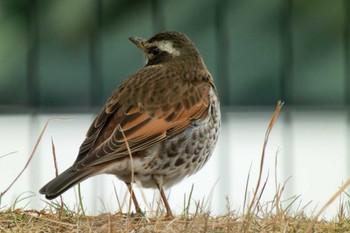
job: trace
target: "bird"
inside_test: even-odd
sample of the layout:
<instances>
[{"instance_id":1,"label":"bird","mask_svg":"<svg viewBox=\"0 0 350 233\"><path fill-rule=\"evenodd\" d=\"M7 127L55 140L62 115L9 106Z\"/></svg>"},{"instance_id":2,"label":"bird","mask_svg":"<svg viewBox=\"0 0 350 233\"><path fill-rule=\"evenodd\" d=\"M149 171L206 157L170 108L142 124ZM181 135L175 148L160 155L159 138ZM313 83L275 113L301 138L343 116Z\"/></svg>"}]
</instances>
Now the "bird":
<instances>
[{"instance_id":1,"label":"bird","mask_svg":"<svg viewBox=\"0 0 350 233\"><path fill-rule=\"evenodd\" d=\"M81 145L76 159L72 166L43 186L39 192L50 200L56 198L75 185L93 176L101 174L110 174L114 175L126 184L130 193L136 212L142 213L141 209L132 188L133 183L139 184L143 188L154 188L159 190L168 217L173 217L164 189L172 186L201 169L211 156L219 136L221 121L219 96L212 76L208 70L201 55L193 42L183 33L172 31L165 31L156 34L147 40L139 37L130 37L129 40L142 50L145 56L145 65L140 70L133 74L114 90L88 130L85 138Z\"/></svg>"}]
</instances>

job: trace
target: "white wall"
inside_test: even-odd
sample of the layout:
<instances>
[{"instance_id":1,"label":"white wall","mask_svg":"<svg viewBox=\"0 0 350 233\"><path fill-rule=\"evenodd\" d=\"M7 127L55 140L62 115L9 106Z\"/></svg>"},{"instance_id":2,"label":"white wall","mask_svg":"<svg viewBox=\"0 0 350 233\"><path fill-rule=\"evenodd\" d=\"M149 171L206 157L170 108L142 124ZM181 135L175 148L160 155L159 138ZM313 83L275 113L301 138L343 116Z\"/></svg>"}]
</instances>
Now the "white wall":
<instances>
[{"instance_id":1,"label":"white wall","mask_svg":"<svg viewBox=\"0 0 350 233\"><path fill-rule=\"evenodd\" d=\"M313 201L306 210L310 212L321 207L350 175L349 142L349 127L346 113L339 111L314 111L308 112L302 111L290 112L283 109L271 134L267 150L265 163L264 180L269 173L269 180L262 200L272 200L275 190L275 159L277 154L277 181L282 184L287 178L291 177L286 186L285 199L294 195L301 195L300 199L304 204ZM1 175L0 192L4 190L16 176L25 164L47 120L52 117L64 118L67 120L55 120L50 122L37 151L28 168L1 201L0 208L9 207L22 193L22 197L28 196L33 193L33 197L26 199L19 203L17 207L22 207L29 203L26 207L39 209L45 207L44 197L38 193L39 188L55 176L51 146L51 136L55 143L58 167L61 172L72 164L75 158L86 131L94 118L92 114L76 114L64 115L57 114L53 115L0 115L0 156L12 152L16 153L0 158L0 171ZM170 204L174 212L179 214L183 209L184 194L189 195L193 183L194 185L193 200L199 201L210 199L211 190L214 190L211 203L206 204L214 214L225 213L226 205L225 196L229 198L232 210L242 211L245 186L248 173L251 165L249 190L251 194L255 186L259 171L260 159L265 132L274 109L270 109L262 112L237 111L224 114L224 123L218 145L212 158L201 171L185 180L168 191L170 195ZM119 198L125 202L127 191L125 185L114 177L109 175L100 175L82 183L83 200L87 213L94 214L106 211L116 212L118 208L113 188L113 182L116 187ZM136 194L140 200L144 194L147 203L155 203L158 197L158 191L136 189ZM77 206L76 189L71 189L63 195L65 203L72 207ZM332 217L337 211L338 201L327 210L327 217ZM143 209L148 209L148 205L140 201ZM154 205L151 209L157 209Z\"/></svg>"}]
</instances>

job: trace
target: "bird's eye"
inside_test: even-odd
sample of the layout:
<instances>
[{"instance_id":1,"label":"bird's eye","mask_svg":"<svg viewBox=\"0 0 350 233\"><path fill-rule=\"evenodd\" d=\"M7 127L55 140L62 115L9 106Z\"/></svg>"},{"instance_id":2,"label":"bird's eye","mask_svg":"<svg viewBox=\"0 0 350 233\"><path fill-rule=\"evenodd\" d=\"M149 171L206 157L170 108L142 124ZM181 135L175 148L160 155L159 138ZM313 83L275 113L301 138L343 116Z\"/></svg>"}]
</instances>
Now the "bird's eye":
<instances>
[{"instance_id":1,"label":"bird's eye","mask_svg":"<svg viewBox=\"0 0 350 233\"><path fill-rule=\"evenodd\" d=\"M158 47L154 46L149 48L149 53L154 54L152 55L157 55L160 51L160 49Z\"/></svg>"}]
</instances>

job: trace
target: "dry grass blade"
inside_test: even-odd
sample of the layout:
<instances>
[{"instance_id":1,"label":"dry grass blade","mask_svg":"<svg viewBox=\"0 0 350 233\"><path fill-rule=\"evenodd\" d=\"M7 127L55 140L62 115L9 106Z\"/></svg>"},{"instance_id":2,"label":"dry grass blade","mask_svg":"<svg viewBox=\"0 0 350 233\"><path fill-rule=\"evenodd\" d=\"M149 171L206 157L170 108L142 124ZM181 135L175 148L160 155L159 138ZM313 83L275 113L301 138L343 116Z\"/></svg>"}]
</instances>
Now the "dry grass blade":
<instances>
[{"instance_id":1,"label":"dry grass blade","mask_svg":"<svg viewBox=\"0 0 350 233\"><path fill-rule=\"evenodd\" d=\"M39 136L38 140L37 140L32 152L31 153L25 165L18 175L17 176L8 187L8 188L4 189L6 190L0 193L0 198L5 195L7 191L11 188L23 173L25 171L33 157L42 138L44 133L45 132L48 125L51 119L48 119L46 123Z\"/></svg>"},{"instance_id":2,"label":"dry grass blade","mask_svg":"<svg viewBox=\"0 0 350 233\"><path fill-rule=\"evenodd\" d=\"M127 139L122 128L119 123L118 127L120 131L121 132L129 155L131 163L131 175L130 192L130 197L129 201L128 214L130 220L131 205L132 201L133 190L134 176L134 164L131 150L128 143Z\"/></svg>"},{"instance_id":3,"label":"dry grass blade","mask_svg":"<svg viewBox=\"0 0 350 233\"><path fill-rule=\"evenodd\" d=\"M44 127L43 128L39 136L31 153L25 165L18 175L17 176L9 186L4 191L0 193L0 198L4 196L9 189L13 186L23 173L26 169L30 163L36 151L39 144L40 143L46 129L50 121L55 120L71 120L67 118L51 118L47 120Z\"/></svg>"},{"instance_id":4,"label":"dry grass blade","mask_svg":"<svg viewBox=\"0 0 350 233\"><path fill-rule=\"evenodd\" d=\"M260 163L259 175L258 179L250 205L248 209L247 218L248 216L247 227L246 229L249 229L250 221L250 216L255 212L257 205L257 198L262 178L263 166L264 166L265 156L266 147L268 143L269 136L280 111L284 103L280 101L278 101L277 105L270 122L268 127L266 131L263 147L262 152Z\"/></svg>"},{"instance_id":5,"label":"dry grass blade","mask_svg":"<svg viewBox=\"0 0 350 233\"><path fill-rule=\"evenodd\" d=\"M250 178L251 170L252 166L252 162L251 165L250 165L246 181L245 188L244 196L243 209L243 215L245 215L245 210L248 199L248 190Z\"/></svg>"},{"instance_id":6,"label":"dry grass blade","mask_svg":"<svg viewBox=\"0 0 350 233\"><path fill-rule=\"evenodd\" d=\"M116 188L114 182L113 183L112 182L113 186L114 193L116 197L117 203L119 208L118 212L121 213L122 213L122 208L119 198Z\"/></svg>"},{"instance_id":7,"label":"dry grass blade","mask_svg":"<svg viewBox=\"0 0 350 233\"><path fill-rule=\"evenodd\" d=\"M257 195L260 185L262 177L263 166L264 164L266 147L268 143L269 136L271 132L278 115L284 103L280 101L279 101L276 108L266 132L263 146L261 159L260 164L259 175L258 180L253 197L249 209L253 209L252 208L256 200Z\"/></svg>"},{"instance_id":8,"label":"dry grass blade","mask_svg":"<svg viewBox=\"0 0 350 233\"><path fill-rule=\"evenodd\" d=\"M5 154L1 156L0 155L0 159L1 159L10 155L17 153L17 151L13 151L15 152L12 152Z\"/></svg>"},{"instance_id":9,"label":"dry grass blade","mask_svg":"<svg viewBox=\"0 0 350 233\"><path fill-rule=\"evenodd\" d=\"M311 223L309 224L307 229L305 233L312 232L312 230L316 222L320 216L327 208L330 204L334 202L334 200L340 196L345 190L349 185L350 187L350 179L348 179L345 184L340 187L340 188L329 200L321 209L316 215Z\"/></svg>"},{"instance_id":10,"label":"dry grass blade","mask_svg":"<svg viewBox=\"0 0 350 233\"><path fill-rule=\"evenodd\" d=\"M57 177L59 173L57 164L57 160L55 147L52 136L51 138L52 151L54 162L55 172L55 176Z\"/></svg>"},{"instance_id":11,"label":"dry grass blade","mask_svg":"<svg viewBox=\"0 0 350 233\"><path fill-rule=\"evenodd\" d=\"M59 173L57 164L57 160L55 147L52 136L51 138L52 152L53 156L55 171L55 176L57 177ZM63 209L64 205L62 196L60 194L60 202L61 210Z\"/></svg>"}]
</instances>

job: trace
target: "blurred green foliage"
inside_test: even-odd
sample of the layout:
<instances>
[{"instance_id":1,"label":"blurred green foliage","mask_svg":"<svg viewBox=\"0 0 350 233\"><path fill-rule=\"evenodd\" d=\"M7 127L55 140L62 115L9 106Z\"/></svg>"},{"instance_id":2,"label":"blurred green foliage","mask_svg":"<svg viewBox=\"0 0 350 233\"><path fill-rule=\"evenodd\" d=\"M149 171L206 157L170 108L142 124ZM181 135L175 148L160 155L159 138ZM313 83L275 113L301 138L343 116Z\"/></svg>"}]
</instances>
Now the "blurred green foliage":
<instances>
[{"instance_id":1,"label":"blurred green foliage","mask_svg":"<svg viewBox=\"0 0 350 233\"><path fill-rule=\"evenodd\" d=\"M349 92L348 55L348 2L339 0L320 0L316 1L288 0L281 1L271 0L262 1L196 0L191 1L181 0L148 0L144 1L110 0L3 0L0 4L0 106L15 107L21 106L56 109L55 107L76 109L102 105L114 88L144 64L141 52L127 40L129 36L151 37L154 33L164 30L176 30L187 34L197 45L215 79L223 104L229 106L258 106L275 105L278 99L284 99L287 104L298 105L344 106L350 103Z\"/></svg>"}]
</instances>

